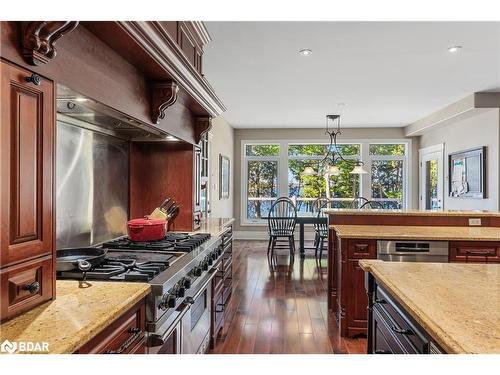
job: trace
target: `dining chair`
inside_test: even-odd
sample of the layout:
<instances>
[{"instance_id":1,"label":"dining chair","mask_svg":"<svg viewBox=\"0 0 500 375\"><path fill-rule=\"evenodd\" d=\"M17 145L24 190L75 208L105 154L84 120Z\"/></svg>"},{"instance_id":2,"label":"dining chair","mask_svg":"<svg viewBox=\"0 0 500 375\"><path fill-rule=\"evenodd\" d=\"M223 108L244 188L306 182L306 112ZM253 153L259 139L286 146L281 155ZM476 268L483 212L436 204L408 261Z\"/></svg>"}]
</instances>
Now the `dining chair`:
<instances>
[{"instance_id":1,"label":"dining chair","mask_svg":"<svg viewBox=\"0 0 500 375\"><path fill-rule=\"evenodd\" d=\"M319 240L315 244L315 257L317 258L319 250L319 261L321 261L322 257L323 250L325 245L325 239L328 244L328 225L327 220L320 222L319 221L314 224L315 232L316 232L315 237ZM329 214L323 213L323 209L329 207L329 202L327 202L318 210L317 217L320 218L327 218Z\"/></svg>"},{"instance_id":2,"label":"dining chair","mask_svg":"<svg viewBox=\"0 0 500 375\"><path fill-rule=\"evenodd\" d=\"M294 234L297 218L297 210L292 200L286 197L279 197L272 205L269 212L268 217L269 240L267 253L271 260L273 259L275 249L282 248L288 248L290 253L291 258L294 258L295 248L295 241ZM279 242L286 242L280 246Z\"/></svg>"},{"instance_id":3,"label":"dining chair","mask_svg":"<svg viewBox=\"0 0 500 375\"><path fill-rule=\"evenodd\" d=\"M382 203L378 201L374 201L372 200L364 203L358 208L362 210L365 209L383 209L384 207Z\"/></svg>"},{"instance_id":4,"label":"dining chair","mask_svg":"<svg viewBox=\"0 0 500 375\"><path fill-rule=\"evenodd\" d=\"M369 200L363 197L359 196L358 196L351 201L350 206L351 209L360 209L363 204L369 201Z\"/></svg>"},{"instance_id":5,"label":"dining chair","mask_svg":"<svg viewBox=\"0 0 500 375\"><path fill-rule=\"evenodd\" d=\"M316 215L324 208L333 208L334 201L330 200L331 199L324 197L320 197L322 198L318 198L312 203L311 208L311 212ZM320 239L320 238L317 232L315 232L315 236L313 244L313 248L317 249Z\"/></svg>"}]
</instances>

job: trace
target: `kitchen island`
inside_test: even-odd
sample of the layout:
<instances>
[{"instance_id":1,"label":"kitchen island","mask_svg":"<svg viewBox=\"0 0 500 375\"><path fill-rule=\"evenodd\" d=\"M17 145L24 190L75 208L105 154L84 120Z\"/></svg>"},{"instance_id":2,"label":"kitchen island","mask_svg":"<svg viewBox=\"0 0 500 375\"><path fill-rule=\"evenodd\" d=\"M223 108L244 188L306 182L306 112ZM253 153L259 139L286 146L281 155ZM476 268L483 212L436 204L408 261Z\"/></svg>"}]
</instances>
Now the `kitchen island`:
<instances>
[{"instance_id":1,"label":"kitchen island","mask_svg":"<svg viewBox=\"0 0 500 375\"><path fill-rule=\"evenodd\" d=\"M485 211L430 211L408 210L350 210L328 209L324 211L329 215L328 300L328 307L334 314L343 337L353 337L357 335L366 335L368 324L366 310L368 302L364 286L364 272L358 263L361 259L377 259L377 244L379 240L390 241L441 241L443 249L442 262L484 263L500 262L500 213Z\"/></svg>"},{"instance_id":2,"label":"kitchen island","mask_svg":"<svg viewBox=\"0 0 500 375\"><path fill-rule=\"evenodd\" d=\"M136 337L130 349L144 352L144 338L145 306L144 299L150 291L150 286L146 283L127 282L121 283L102 281L83 282L68 280L56 280L57 299L41 305L13 319L1 324L0 329L0 341L8 340L19 348L20 343L38 343L41 350L28 350L21 353L31 353L68 354L76 352L104 352L118 349L121 344L118 336L122 335L126 338ZM104 332L111 327L113 332ZM119 331L122 325L126 331ZM123 324L113 324L117 322ZM47 344L44 348L43 343Z\"/></svg>"},{"instance_id":3,"label":"kitchen island","mask_svg":"<svg viewBox=\"0 0 500 375\"><path fill-rule=\"evenodd\" d=\"M496 264L408 263L387 262L376 260L360 260L360 267L369 274L369 293L370 299L368 353L417 353L440 352L461 354L470 353L500 353L500 265Z\"/></svg>"}]
</instances>

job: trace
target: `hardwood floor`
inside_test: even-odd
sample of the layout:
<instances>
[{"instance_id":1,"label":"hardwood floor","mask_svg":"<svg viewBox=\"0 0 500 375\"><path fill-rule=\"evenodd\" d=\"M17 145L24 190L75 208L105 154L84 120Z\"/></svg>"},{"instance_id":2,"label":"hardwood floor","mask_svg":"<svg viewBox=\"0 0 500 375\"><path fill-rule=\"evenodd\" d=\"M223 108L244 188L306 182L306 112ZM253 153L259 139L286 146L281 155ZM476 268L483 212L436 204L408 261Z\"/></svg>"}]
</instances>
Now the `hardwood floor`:
<instances>
[{"instance_id":1,"label":"hardwood floor","mask_svg":"<svg viewBox=\"0 0 500 375\"><path fill-rule=\"evenodd\" d=\"M228 318L216 347L211 353L224 354L249 353L271 354L278 353L294 354L303 353L313 354L320 353L366 353L366 338L349 339L340 337L333 315L328 312L326 299L327 281L327 260L323 259L320 266L316 260L313 253L309 253L304 261L296 254L294 263L290 265L289 257L286 250L278 250L277 265L271 269L267 259L267 242L259 241L234 241L233 260L233 296L229 307Z\"/></svg>"}]
</instances>

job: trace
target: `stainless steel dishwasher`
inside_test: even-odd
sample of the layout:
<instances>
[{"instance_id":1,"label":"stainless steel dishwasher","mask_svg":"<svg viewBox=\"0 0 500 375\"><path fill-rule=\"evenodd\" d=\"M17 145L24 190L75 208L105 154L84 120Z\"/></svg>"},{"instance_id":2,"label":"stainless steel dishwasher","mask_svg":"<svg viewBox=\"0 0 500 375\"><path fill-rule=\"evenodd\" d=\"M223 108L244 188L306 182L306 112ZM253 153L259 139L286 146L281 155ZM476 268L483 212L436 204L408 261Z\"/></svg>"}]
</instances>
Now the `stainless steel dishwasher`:
<instances>
[{"instance_id":1,"label":"stainless steel dishwasher","mask_svg":"<svg viewBox=\"0 0 500 375\"><path fill-rule=\"evenodd\" d=\"M385 261L408 262L436 262L434 263L448 262L448 257L449 251L448 246L448 242L444 241L399 241L377 241L377 258Z\"/></svg>"}]
</instances>

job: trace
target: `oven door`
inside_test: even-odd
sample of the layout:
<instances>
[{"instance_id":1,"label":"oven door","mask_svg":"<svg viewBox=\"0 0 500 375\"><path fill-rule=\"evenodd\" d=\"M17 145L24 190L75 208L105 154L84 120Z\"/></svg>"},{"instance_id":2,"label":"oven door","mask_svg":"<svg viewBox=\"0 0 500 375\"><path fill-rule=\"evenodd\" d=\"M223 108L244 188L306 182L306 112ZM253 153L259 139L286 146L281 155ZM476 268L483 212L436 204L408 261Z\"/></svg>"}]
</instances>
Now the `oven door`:
<instances>
[{"instance_id":1,"label":"oven door","mask_svg":"<svg viewBox=\"0 0 500 375\"><path fill-rule=\"evenodd\" d=\"M147 338L148 354L182 354L182 342L183 338L182 331L182 320L190 310L191 306L190 304L182 304L174 320L168 323L168 328L162 333L150 333Z\"/></svg>"},{"instance_id":2,"label":"oven door","mask_svg":"<svg viewBox=\"0 0 500 375\"><path fill-rule=\"evenodd\" d=\"M208 350L210 338L211 316L211 282L216 274L215 270L211 270L198 292L189 300L191 307L187 312L182 319L182 354L203 354Z\"/></svg>"}]
</instances>

